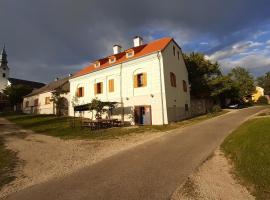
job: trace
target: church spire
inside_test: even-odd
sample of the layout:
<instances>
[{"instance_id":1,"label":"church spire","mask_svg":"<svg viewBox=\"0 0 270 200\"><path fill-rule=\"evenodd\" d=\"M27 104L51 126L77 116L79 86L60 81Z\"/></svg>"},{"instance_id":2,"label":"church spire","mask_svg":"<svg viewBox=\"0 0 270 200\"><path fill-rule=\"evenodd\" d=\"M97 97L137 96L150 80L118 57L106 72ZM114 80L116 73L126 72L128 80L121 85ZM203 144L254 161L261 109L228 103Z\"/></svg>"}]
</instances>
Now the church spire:
<instances>
[{"instance_id":1,"label":"church spire","mask_svg":"<svg viewBox=\"0 0 270 200\"><path fill-rule=\"evenodd\" d=\"M7 59L7 55L5 47L5 45L4 45L0 55L0 66L3 67L7 67L8 60Z\"/></svg>"}]
</instances>

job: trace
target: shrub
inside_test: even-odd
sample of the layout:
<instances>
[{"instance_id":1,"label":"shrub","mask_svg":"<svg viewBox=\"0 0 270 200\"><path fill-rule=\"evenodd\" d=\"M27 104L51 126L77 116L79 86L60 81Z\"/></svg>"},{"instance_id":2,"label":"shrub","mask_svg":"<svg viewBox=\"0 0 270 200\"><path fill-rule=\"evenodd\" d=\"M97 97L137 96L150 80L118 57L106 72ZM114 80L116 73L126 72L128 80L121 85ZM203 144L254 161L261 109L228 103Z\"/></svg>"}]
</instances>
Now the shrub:
<instances>
[{"instance_id":1,"label":"shrub","mask_svg":"<svg viewBox=\"0 0 270 200\"><path fill-rule=\"evenodd\" d=\"M251 100L247 102L242 103L244 104L243 105L247 107L254 106L255 102Z\"/></svg>"},{"instance_id":2,"label":"shrub","mask_svg":"<svg viewBox=\"0 0 270 200\"><path fill-rule=\"evenodd\" d=\"M221 111L222 110L220 106L218 105L214 105L211 109L211 113L216 113Z\"/></svg>"},{"instance_id":3,"label":"shrub","mask_svg":"<svg viewBox=\"0 0 270 200\"><path fill-rule=\"evenodd\" d=\"M264 104L262 105L266 104L269 104L268 100L265 96L261 96L261 98L260 96L257 102L257 104Z\"/></svg>"}]
</instances>

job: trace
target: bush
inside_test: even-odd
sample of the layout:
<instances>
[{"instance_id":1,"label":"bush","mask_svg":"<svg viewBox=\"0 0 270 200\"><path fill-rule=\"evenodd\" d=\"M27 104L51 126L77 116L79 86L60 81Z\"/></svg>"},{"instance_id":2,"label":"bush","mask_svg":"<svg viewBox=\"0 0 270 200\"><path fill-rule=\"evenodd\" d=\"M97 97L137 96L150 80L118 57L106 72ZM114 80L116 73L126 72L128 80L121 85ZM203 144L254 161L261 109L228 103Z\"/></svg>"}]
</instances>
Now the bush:
<instances>
[{"instance_id":1,"label":"bush","mask_svg":"<svg viewBox=\"0 0 270 200\"><path fill-rule=\"evenodd\" d=\"M220 106L218 105L214 105L211 109L211 113L216 113L221 111L222 110Z\"/></svg>"},{"instance_id":2,"label":"bush","mask_svg":"<svg viewBox=\"0 0 270 200\"><path fill-rule=\"evenodd\" d=\"M261 104L266 105L264 104L269 104L268 100L265 96L261 96L261 98L260 96L257 102L257 104Z\"/></svg>"},{"instance_id":3,"label":"bush","mask_svg":"<svg viewBox=\"0 0 270 200\"><path fill-rule=\"evenodd\" d=\"M255 102L251 100L247 102L244 102L243 104L244 106L249 107L254 106Z\"/></svg>"}]
</instances>

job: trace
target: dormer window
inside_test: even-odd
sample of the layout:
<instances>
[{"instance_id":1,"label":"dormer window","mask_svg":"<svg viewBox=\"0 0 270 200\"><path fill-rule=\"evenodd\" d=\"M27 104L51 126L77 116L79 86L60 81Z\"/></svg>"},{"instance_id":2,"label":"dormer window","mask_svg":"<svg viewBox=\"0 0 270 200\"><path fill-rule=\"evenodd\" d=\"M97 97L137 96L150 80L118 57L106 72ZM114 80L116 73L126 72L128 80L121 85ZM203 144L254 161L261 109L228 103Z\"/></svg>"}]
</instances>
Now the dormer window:
<instances>
[{"instance_id":1,"label":"dormer window","mask_svg":"<svg viewBox=\"0 0 270 200\"><path fill-rule=\"evenodd\" d=\"M100 67L100 63L101 62L97 61L94 63L95 67L96 68Z\"/></svg>"},{"instance_id":2,"label":"dormer window","mask_svg":"<svg viewBox=\"0 0 270 200\"><path fill-rule=\"evenodd\" d=\"M126 57L129 58L134 56L134 51L135 50L131 49L127 51L126 52Z\"/></svg>"},{"instance_id":3,"label":"dormer window","mask_svg":"<svg viewBox=\"0 0 270 200\"><path fill-rule=\"evenodd\" d=\"M116 57L112 56L114 57L110 57L109 59L109 63L114 63L116 61Z\"/></svg>"}]
</instances>

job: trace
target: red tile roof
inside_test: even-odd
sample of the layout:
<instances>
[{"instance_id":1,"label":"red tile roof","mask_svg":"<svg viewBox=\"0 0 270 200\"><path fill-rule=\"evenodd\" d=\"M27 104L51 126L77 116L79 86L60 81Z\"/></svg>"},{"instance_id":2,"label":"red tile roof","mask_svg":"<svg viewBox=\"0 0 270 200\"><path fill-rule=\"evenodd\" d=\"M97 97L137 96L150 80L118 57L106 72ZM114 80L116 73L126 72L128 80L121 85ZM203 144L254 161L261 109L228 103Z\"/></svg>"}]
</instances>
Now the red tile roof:
<instances>
[{"instance_id":1,"label":"red tile roof","mask_svg":"<svg viewBox=\"0 0 270 200\"><path fill-rule=\"evenodd\" d=\"M128 60L132 60L132 59L141 57L164 49L169 43L172 39L167 37L166 38L162 38L140 46L131 48L118 54L108 56L108 57L98 60L96 60L100 62L100 66L96 68L94 64L92 64L88 66L76 73L75 74L73 77L73 78L78 77L83 75L88 74L92 72L104 69L117 64L122 63ZM134 56L133 56L129 58L126 57L126 52L132 50L134 50ZM111 56L115 56L116 57L116 61L113 63L109 63L109 59Z\"/></svg>"}]
</instances>

